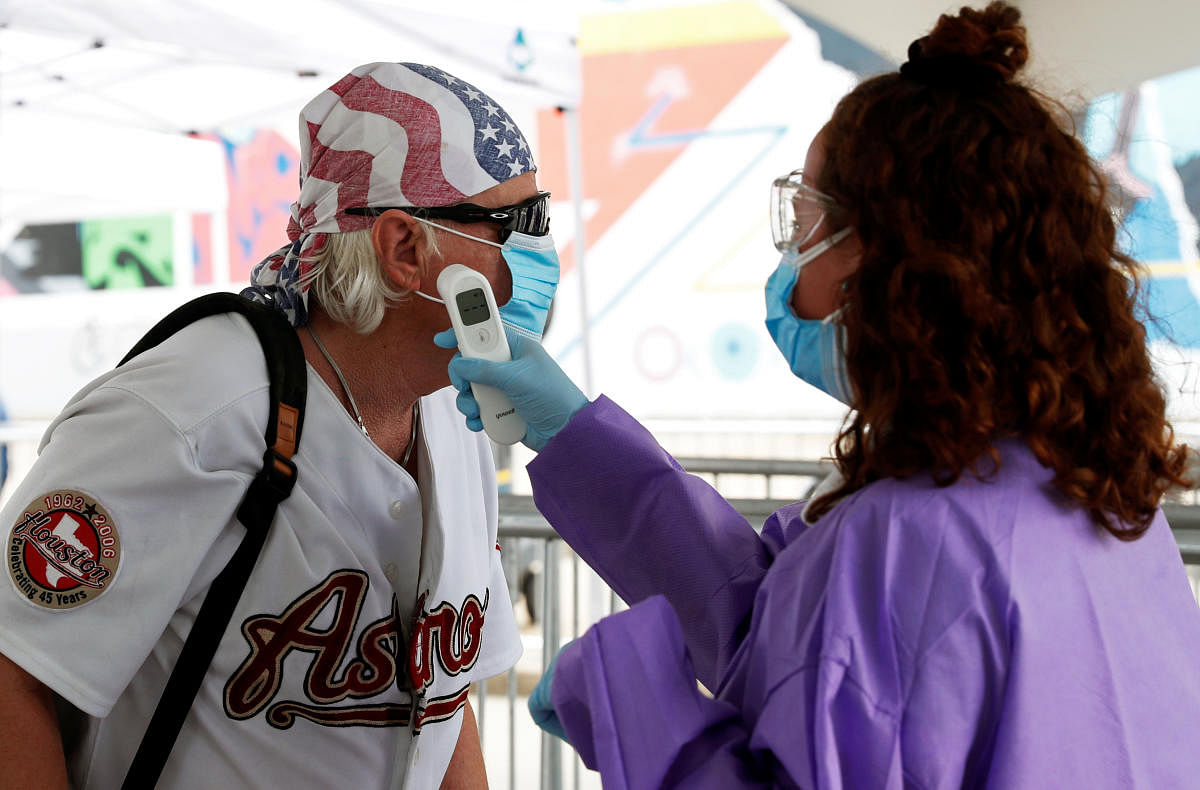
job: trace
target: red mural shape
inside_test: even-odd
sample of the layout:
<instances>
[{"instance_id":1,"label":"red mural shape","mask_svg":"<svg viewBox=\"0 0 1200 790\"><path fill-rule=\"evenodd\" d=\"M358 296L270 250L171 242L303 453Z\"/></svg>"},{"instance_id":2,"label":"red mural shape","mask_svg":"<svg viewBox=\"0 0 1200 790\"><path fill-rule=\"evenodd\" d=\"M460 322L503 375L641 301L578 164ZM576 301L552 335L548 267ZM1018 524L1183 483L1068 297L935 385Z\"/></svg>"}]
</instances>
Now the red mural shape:
<instances>
[{"instance_id":1,"label":"red mural shape","mask_svg":"<svg viewBox=\"0 0 1200 790\"><path fill-rule=\"evenodd\" d=\"M252 268L270 253L287 243L286 231L290 215L290 206L298 197L299 171L299 155L297 149L276 132L269 130L259 130L247 142L235 144L228 140L219 140L226 146L227 180L229 187L228 221L230 278L234 283L247 281Z\"/></svg>"},{"instance_id":2,"label":"red mural shape","mask_svg":"<svg viewBox=\"0 0 1200 790\"><path fill-rule=\"evenodd\" d=\"M584 227L589 245L599 239L684 150L690 140L664 144L653 139L702 131L788 41L782 36L751 41L703 45L653 51L586 55L582 61L582 92L579 113L585 198L597 202L597 210ZM555 110L538 113L539 185L561 199L570 198L566 152L565 123ZM642 133L645 145L630 139L633 132L661 103L667 106ZM559 251L564 273L572 267L573 251L569 245Z\"/></svg>"}]
</instances>

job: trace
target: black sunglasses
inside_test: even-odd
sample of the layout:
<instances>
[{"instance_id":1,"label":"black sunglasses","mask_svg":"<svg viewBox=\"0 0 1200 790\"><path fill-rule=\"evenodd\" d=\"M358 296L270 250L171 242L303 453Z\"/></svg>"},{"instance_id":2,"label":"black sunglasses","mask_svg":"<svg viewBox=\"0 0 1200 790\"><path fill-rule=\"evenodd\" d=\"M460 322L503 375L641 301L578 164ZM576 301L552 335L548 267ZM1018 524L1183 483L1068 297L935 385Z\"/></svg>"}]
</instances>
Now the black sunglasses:
<instances>
[{"instance_id":1,"label":"black sunglasses","mask_svg":"<svg viewBox=\"0 0 1200 790\"><path fill-rule=\"evenodd\" d=\"M371 216L378 216L389 210L400 210L422 219L445 219L463 223L487 222L500 227L499 239L502 244L514 232L535 236L547 235L549 228L548 199L551 193L543 191L520 203L503 207L489 208L469 203L462 203L438 207L389 206L351 207L345 210L347 214Z\"/></svg>"}]
</instances>

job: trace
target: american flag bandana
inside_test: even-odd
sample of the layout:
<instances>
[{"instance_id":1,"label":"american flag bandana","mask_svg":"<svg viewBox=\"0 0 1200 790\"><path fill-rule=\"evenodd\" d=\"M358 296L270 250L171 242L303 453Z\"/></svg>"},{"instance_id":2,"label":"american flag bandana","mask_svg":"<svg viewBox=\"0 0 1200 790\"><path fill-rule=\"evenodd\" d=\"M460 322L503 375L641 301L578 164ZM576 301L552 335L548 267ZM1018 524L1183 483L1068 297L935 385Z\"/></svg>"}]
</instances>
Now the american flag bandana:
<instances>
[{"instance_id":1,"label":"american flag bandana","mask_svg":"<svg viewBox=\"0 0 1200 790\"><path fill-rule=\"evenodd\" d=\"M280 309L295 328L307 324L307 286L301 282L311 267L310 258L324 248L329 234L371 228L376 218L346 214L347 208L379 206L435 207L457 203L518 175L536 170L528 143L509 115L483 92L435 67L409 63L373 63L359 67L311 101L300 113L300 196L292 205L287 234L290 241L255 266L244 296Z\"/></svg>"}]
</instances>

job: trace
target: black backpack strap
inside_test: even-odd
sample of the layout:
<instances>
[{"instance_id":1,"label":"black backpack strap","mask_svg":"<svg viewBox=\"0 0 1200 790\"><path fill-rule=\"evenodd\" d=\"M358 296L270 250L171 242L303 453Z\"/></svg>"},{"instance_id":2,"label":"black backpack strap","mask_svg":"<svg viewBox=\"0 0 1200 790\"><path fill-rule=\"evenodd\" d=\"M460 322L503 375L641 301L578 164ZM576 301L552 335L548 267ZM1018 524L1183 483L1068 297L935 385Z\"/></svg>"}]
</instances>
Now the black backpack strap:
<instances>
[{"instance_id":1,"label":"black backpack strap","mask_svg":"<svg viewBox=\"0 0 1200 790\"><path fill-rule=\"evenodd\" d=\"M263 547L279 503L289 496L296 478L296 467L291 459L300 441L306 397L307 374L304 353L296 332L278 311L232 293L214 293L195 299L166 316L139 341L118 366L166 339L182 328L204 317L235 311L248 318L262 346L269 375L270 412L265 433L266 448L262 468L251 483L236 513L246 530L245 537L223 570L214 578L125 778L123 790L153 788L158 780Z\"/></svg>"}]
</instances>

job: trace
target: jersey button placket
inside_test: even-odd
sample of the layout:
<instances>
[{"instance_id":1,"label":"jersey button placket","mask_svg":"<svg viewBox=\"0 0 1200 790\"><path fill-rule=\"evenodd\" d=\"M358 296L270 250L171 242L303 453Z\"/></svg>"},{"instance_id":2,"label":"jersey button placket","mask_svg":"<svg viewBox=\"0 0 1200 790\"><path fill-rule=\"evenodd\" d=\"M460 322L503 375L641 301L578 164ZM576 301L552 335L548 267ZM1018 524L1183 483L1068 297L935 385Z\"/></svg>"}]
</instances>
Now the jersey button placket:
<instances>
[{"instance_id":1,"label":"jersey button placket","mask_svg":"<svg viewBox=\"0 0 1200 790\"><path fill-rule=\"evenodd\" d=\"M421 720L424 714L426 707L425 690L416 693L413 698L412 731L411 736L412 760L412 764L416 765L420 758L421 729L419 729Z\"/></svg>"}]
</instances>

